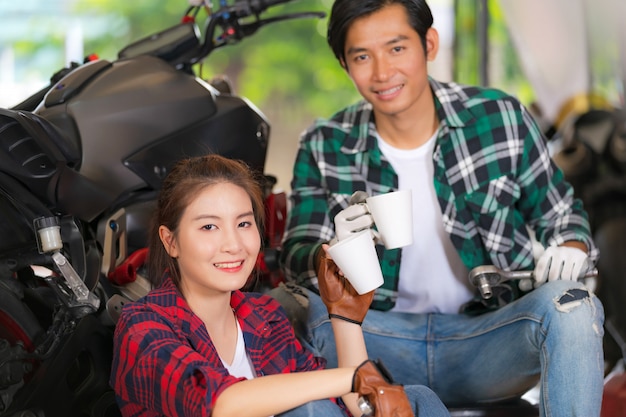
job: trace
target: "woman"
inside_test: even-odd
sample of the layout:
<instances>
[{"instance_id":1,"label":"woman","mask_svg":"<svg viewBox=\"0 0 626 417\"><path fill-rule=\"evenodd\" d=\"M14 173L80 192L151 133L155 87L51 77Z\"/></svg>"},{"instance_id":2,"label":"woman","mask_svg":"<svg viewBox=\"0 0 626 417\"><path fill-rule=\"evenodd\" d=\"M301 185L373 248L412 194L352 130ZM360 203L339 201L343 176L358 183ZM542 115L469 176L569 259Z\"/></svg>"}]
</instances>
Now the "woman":
<instances>
[{"instance_id":1,"label":"woman","mask_svg":"<svg viewBox=\"0 0 626 417\"><path fill-rule=\"evenodd\" d=\"M360 328L357 324L337 319L338 351L344 359L339 368L324 370L325 360L314 356L299 343L282 308L269 296L241 291L251 275L261 247L264 211L262 191L253 175L244 164L216 155L209 155L180 161L164 180L150 234L149 275L154 289L140 300L125 305L116 328L114 358L111 380L122 414L126 416L283 416L330 416L361 415L356 389L375 405L379 417L390 406L398 416L410 416L417 406L429 416L449 415L436 396L425 387L403 387L388 383L372 361L368 361ZM372 394L372 386L383 387L388 396Z\"/></svg>"}]
</instances>

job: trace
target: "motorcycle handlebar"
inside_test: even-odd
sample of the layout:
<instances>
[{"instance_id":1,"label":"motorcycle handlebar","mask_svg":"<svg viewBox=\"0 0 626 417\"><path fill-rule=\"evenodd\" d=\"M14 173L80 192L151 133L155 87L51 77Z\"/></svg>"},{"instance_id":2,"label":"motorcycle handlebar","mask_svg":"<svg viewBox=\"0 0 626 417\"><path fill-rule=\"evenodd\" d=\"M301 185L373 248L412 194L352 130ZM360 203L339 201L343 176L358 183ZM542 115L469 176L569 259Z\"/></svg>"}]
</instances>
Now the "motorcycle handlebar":
<instances>
[{"instance_id":1,"label":"motorcycle handlebar","mask_svg":"<svg viewBox=\"0 0 626 417\"><path fill-rule=\"evenodd\" d=\"M223 4L221 8L212 14L205 27L204 38L195 55L189 59L188 64L194 64L205 58L214 50L227 44L236 42L255 33L262 26L284 20L304 18L321 18L325 17L325 12L306 12L292 13L266 18L260 18L261 13L273 6L294 0L237 0L231 5ZM255 20L247 23L244 19L251 16L256 16ZM221 27L221 33L216 31ZM217 32L219 37L214 37Z\"/></svg>"},{"instance_id":2,"label":"motorcycle handlebar","mask_svg":"<svg viewBox=\"0 0 626 417\"><path fill-rule=\"evenodd\" d=\"M246 2L248 3L251 10L255 13L260 13L275 5L292 1L293 0L247 0Z\"/></svg>"}]
</instances>

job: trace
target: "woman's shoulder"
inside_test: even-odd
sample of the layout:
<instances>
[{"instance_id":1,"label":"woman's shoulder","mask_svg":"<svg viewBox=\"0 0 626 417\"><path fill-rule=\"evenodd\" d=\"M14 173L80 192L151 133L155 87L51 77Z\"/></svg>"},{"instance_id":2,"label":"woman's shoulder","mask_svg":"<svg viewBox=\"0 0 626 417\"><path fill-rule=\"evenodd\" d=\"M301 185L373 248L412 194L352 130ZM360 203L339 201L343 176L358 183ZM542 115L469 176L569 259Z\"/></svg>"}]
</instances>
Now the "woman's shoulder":
<instances>
[{"instance_id":1,"label":"woman's shoulder","mask_svg":"<svg viewBox=\"0 0 626 417\"><path fill-rule=\"evenodd\" d=\"M234 291L232 297L232 301L231 303L233 308L237 307L243 304L250 304L254 306L270 310L274 310L281 306L274 298L267 294L258 292L248 291Z\"/></svg>"},{"instance_id":2,"label":"woman's shoulder","mask_svg":"<svg viewBox=\"0 0 626 417\"><path fill-rule=\"evenodd\" d=\"M173 285L163 285L149 291L146 295L136 300L124 304L120 317L120 321L123 320L134 322L151 321L164 321L175 320L180 317L188 315L189 311L189 307Z\"/></svg>"},{"instance_id":3,"label":"woman's shoulder","mask_svg":"<svg viewBox=\"0 0 626 417\"><path fill-rule=\"evenodd\" d=\"M267 320L286 318L286 315L280 303L275 299L269 295L263 293L251 292L235 291L232 296L231 307L238 311L238 315L247 315L253 313Z\"/></svg>"}]
</instances>

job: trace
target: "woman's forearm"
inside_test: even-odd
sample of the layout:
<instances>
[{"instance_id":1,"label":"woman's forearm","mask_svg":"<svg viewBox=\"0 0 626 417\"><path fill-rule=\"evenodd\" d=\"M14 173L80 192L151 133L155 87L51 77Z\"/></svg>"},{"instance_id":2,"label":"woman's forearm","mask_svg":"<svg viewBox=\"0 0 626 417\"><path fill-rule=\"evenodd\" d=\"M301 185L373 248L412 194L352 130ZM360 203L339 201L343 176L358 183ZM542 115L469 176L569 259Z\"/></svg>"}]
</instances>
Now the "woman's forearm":
<instances>
[{"instance_id":1,"label":"woman's forearm","mask_svg":"<svg viewBox=\"0 0 626 417\"><path fill-rule=\"evenodd\" d=\"M212 415L214 417L239 417L243 415L250 417L265 417L281 413L314 400L339 397L351 392L352 378L356 367L341 368L264 376L250 380L242 381L232 385L223 391L217 398Z\"/></svg>"},{"instance_id":2,"label":"woman's forearm","mask_svg":"<svg viewBox=\"0 0 626 417\"><path fill-rule=\"evenodd\" d=\"M338 362L338 367L356 367L368 359L368 356L361 326L341 319L333 318L331 322L335 338ZM360 415L357 403L358 394L354 393L349 393L341 397L353 415Z\"/></svg>"}]
</instances>

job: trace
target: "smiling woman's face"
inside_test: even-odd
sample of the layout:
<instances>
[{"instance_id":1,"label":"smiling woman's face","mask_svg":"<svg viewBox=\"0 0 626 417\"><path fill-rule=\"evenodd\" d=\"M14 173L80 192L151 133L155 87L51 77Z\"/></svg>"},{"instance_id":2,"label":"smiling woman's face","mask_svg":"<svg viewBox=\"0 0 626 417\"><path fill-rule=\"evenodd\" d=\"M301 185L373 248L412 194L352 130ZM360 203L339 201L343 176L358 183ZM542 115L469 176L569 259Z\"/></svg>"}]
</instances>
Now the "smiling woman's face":
<instances>
[{"instance_id":1,"label":"smiling woman's face","mask_svg":"<svg viewBox=\"0 0 626 417\"><path fill-rule=\"evenodd\" d=\"M251 199L243 188L227 182L221 182L203 188L193 199L184 212L179 224L178 233L174 236L168 228L161 226L160 233L161 239L169 255L177 259L181 278L181 289L184 295L190 291L203 294L226 293L242 288L247 281L255 265L261 244L259 231L254 216Z\"/></svg>"}]
</instances>

